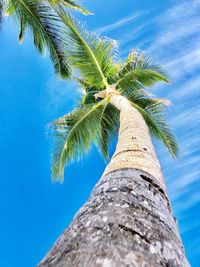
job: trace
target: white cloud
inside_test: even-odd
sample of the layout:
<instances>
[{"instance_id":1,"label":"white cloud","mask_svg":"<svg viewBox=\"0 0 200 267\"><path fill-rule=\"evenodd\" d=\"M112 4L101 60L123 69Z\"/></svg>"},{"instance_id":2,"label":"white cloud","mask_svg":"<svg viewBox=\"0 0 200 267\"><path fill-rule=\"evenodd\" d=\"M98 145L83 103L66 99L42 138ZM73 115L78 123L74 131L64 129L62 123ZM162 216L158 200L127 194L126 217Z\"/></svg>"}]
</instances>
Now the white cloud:
<instances>
[{"instance_id":1,"label":"white cloud","mask_svg":"<svg viewBox=\"0 0 200 267\"><path fill-rule=\"evenodd\" d=\"M60 114L58 115L68 112L73 108L72 103L74 104L77 100L78 92L76 84L71 82L70 83L65 81L65 80L58 79L57 77L53 76L53 78L52 76L44 87L44 90L45 98L42 91L41 97L41 101L42 101L41 105L44 110L49 114L54 114L58 112Z\"/></svg>"},{"instance_id":2,"label":"white cloud","mask_svg":"<svg viewBox=\"0 0 200 267\"><path fill-rule=\"evenodd\" d=\"M174 125L178 134L178 139L181 150L180 159L173 163L164 150L159 153L164 166L164 171L167 177L169 193L174 205L176 212L181 216L195 205L200 202L200 194L195 186L200 178L199 161L200 125L200 113L198 95L200 96L200 79L199 75L200 65L200 50L199 46L200 36L200 18L199 14L200 8L200 1L181 1L179 5L174 6L155 20L155 26L157 30L154 33L150 48L151 53L157 56L161 61L165 61L165 69L170 72L172 83L168 91L163 93L170 99L173 99L175 104L170 114L170 124ZM169 170L169 164L171 167Z\"/></svg>"},{"instance_id":3,"label":"white cloud","mask_svg":"<svg viewBox=\"0 0 200 267\"><path fill-rule=\"evenodd\" d=\"M193 221L192 225L190 220L188 224L184 224L184 225L181 229L182 234L185 234L195 229L200 227L200 221L198 219L194 220L190 219Z\"/></svg>"},{"instance_id":4,"label":"white cloud","mask_svg":"<svg viewBox=\"0 0 200 267\"><path fill-rule=\"evenodd\" d=\"M160 51L164 51L164 55L170 49L171 51L176 50L176 56L178 57L181 51L182 52L188 53L184 50L187 48L191 48L190 44L194 41L194 43L199 35L200 37L200 20L199 16L200 6L200 1L193 0L191 1L181 1L181 3L171 8L157 18L155 22L156 26L159 30L157 35L155 37L151 47L150 46L150 51L154 53ZM174 58L174 53L172 55ZM198 44L196 48L197 50Z\"/></svg>"},{"instance_id":5,"label":"white cloud","mask_svg":"<svg viewBox=\"0 0 200 267\"><path fill-rule=\"evenodd\" d=\"M181 190L185 188L186 188L186 191L188 191L190 190L189 186L193 183L199 180L200 178L200 174L199 170L195 170L190 173L183 176L178 179L174 180L170 182L171 195L172 199L175 199L186 193L185 192ZM196 162L198 165L199 160L197 158ZM190 165L189 163L188 165ZM181 172L180 174L182 174Z\"/></svg>"},{"instance_id":6,"label":"white cloud","mask_svg":"<svg viewBox=\"0 0 200 267\"><path fill-rule=\"evenodd\" d=\"M138 38L138 34L139 35L141 34L143 29L144 29L145 25L141 25L137 27L128 31L126 31L126 32L121 39L120 42L121 47L126 45L133 41L135 39L133 38Z\"/></svg>"},{"instance_id":7,"label":"white cloud","mask_svg":"<svg viewBox=\"0 0 200 267\"><path fill-rule=\"evenodd\" d=\"M189 37L190 37L195 34L200 32L200 23L199 19L194 19L196 20L189 21L186 26L182 24L180 25L176 25L176 29L172 30L172 28L168 28L170 29L157 39L156 47L160 45L173 45L175 42L177 46L177 44L180 40L181 42L183 38L186 39Z\"/></svg>"},{"instance_id":8,"label":"white cloud","mask_svg":"<svg viewBox=\"0 0 200 267\"><path fill-rule=\"evenodd\" d=\"M138 12L134 13L117 21L105 26L99 28L95 30L95 31L99 33L106 32L110 32L114 30L118 29L134 21L142 15L142 13L141 12Z\"/></svg>"},{"instance_id":9,"label":"white cloud","mask_svg":"<svg viewBox=\"0 0 200 267\"><path fill-rule=\"evenodd\" d=\"M183 107L180 108L179 114L173 116L172 120L171 118L171 123L177 127L189 126L190 124L195 123L195 124L199 122L200 114L200 110L195 106L191 106L193 107L187 107L189 108L183 111L182 109ZM185 106L187 103L188 102L185 102Z\"/></svg>"},{"instance_id":10,"label":"white cloud","mask_svg":"<svg viewBox=\"0 0 200 267\"><path fill-rule=\"evenodd\" d=\"M199 75L192 77L185 82L183 83L180 82L176 87L176 89L171 92L170 93L170 97L174 99L175 100L182 99L182 101L186 101L185 97L186 98L190 97L192 95L200 94L200 79Z\"/></svg>"},{"instance_id":11,"label":"white cloud","mask_svg":"<svg viewBox=\"0 0 200 267\"><path fill-rule=\"evenodd\" d=\"M189 209L195 205L199 202L200 202L200 193L198 192L190 192L185 195L184 202L183 199L179 199L181 200L175 202L174 205L179 212L180 214L184 213Z\"/></svg>"},{"instance_id":12,"label":"white cloud","mask_svg":"<svg viewBox=\"0 0 200 267\"><path fill-rule=\"evenodd\" d=\"M186 22L186 18L187 19L192 17L190 16L199 15L199 12L200 4L199 0L192 0L188 1L182 1L178 4L167 10L163 16L162 14L161 21L162 23L164 19L165 22L171 22L171 20L175 21L176 23L182 20L182 21Z\"/></svg>"},{"instance_id":13,"label":"white cloud","mask_svg":"<svg viewBox=\"0 0 200 267\"><path fill-rule=\"evenodd\" d=\"M182 55L179 55L166 63L164 66L167 69L171 71L172 77L175 80L177 80L183 77L187 74L190 74L198 68L200 67L200 48L198 47L193 47L191 51L191 48L190 51L184 51L186 52Z\"/></svg>"}]
</instances>

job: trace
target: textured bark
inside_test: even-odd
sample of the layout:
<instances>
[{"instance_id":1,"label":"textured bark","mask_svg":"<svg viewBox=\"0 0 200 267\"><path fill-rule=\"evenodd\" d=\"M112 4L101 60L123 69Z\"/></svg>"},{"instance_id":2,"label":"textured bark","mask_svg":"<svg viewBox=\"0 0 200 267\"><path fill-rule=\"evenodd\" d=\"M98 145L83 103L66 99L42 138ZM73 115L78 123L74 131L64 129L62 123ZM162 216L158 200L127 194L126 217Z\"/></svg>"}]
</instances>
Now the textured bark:
<instances>
[{"instance_id":1,"label":"textured bark","mask_svg":"<svg viewBox=\"0 0 200 267\"><path fill-rule=\"evenodd\" d=\"M64 232L38 267L116 267L129 266L141 267L143 266L154 267L167 266L165 267L189 266L185 257L184 251L179 234L176 220L171 213L171 208L167 196L157 183L155 178L151 176L146 172L134 169L125 169L115 171L103 176L92 192L91 196L87 202L78 212L68 229Z\"/></svg>"}]
</instances>

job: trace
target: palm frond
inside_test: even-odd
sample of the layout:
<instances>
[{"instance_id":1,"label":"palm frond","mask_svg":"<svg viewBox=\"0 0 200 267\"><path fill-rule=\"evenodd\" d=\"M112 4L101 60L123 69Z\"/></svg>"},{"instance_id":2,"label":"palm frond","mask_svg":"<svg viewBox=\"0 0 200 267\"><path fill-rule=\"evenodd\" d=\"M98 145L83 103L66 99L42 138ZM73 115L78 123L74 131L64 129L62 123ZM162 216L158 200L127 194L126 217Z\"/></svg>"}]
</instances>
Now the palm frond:
<instances>
[{"instance_id":1,"label":"palm frond","mask_svg":"<svg viewBox=\"0 0 200 267\"><path fill-rule=\"evenodd\" d=\"M144 88L151 87L155 84L159 82L169 82L169 80L167 76L163 70L160 66L153 63L150 57L147 57L144 53L140 53L135 50L133 50L128 56L127 60L126 60L118 74L118 77L115 82L118 89L122 94L126 95L126 96L130 94L135 90L142 90L147 92L147 89Z\"/></svg>"},{"instance_id":2,"label":"palm frond","mask_svg":"<svg viewBox=\"0 0 200 267\"><path fill-rule=\"evenodd\" d=\"M86 15L90 15L91 13L80 5L81 4L76 3L78 2L74 0L47 0L51 3L55 5L62 5L67 7L68 8L73 9L82 13Z\"/></svg>"},{"instance_id":3,"label":"palm frond","mask_svg":"<svg viewBox=\"0 0 200 267\"><path fill-rule=\"evenodd\" d=\"M73 78L76 82L79 87L80 87L82 94L82 98L80 104L81 108L82 107L85 105L91 104L95 104L96 102L95 96L94 95L102 89L95 86L96 85L91 86L91 85L87 83L88 82L76 76L73 76Z\"/></svg>"},{"instance_id":4,"label":"palm frond","mask_svg":"<svg viewBox=\"0 0 200 267\"><path fill-rule=\"evenodd\" d=\"M64 174L64 166L74 159L74 158L79 159L82 157L83 153L88 151L91 147L92 143L98 143L101 136L101 119L103 107L105 101L101 101L95 105L88 105L78 109L66 116L57 120L53 123L54 135L55 138L52 161L52 170L53 180L58 179L62 181Z\"/></svg>"},{"instance_id":5,"label":"palm frond","mask_svg":"<svg viewBox=\"0 0 200 267\"><path fill-rule=\"evenodd\" d=\"M9 0L8 3L7 14L11 15L18 19L20 23L20 28L19 41L22 41L26 29L30 29L33 33L34 39L34 43L37 49L43 54L46 47L49 50L52 62L53 62L55 71L63 78L69 77L70 70L64 46L63 46L61 29L63 25L59 17L51 6L47 2L35 0Z\"/></svg>"},{"instance_id":6,"label":"palm frond","mask_svg":"<svg viewBox=\"0 0 200 267\"><path fill-rule=\"evenodd\" d=\"M170 153L173 157L176 157L178 153L178 146L175 138L171 132L166 120L164 112L165 110L165 106L158 98L157 100L149 98L138 98L132 97L131 99L129 98L133 107L137 109L141 114L146 122L152 135L153 136L162 141L165 146L166 146Z\"/></svg>"},{"instance_id":7,"label":"palm frond","mask_svg":"<svg viewBox=\"0 0 200 267\"><path fill-rule=\"evenodd\" d=\"M116 87L117 89L123 96L128 97L130 95L135 94L133 95L141 94L145 95L145 94L150 96L151 94L151 92L146 88L141 83L136 80L133 80L131 77L131 81L130 83L130 79L126 78L128 79L123 79L121 82L116 84Z\"/></svg>"},{"instance_id":8,"label":"palm frond","mask_svg":"<svg viewBox=\"0 0 200 267\"><path fill-rule=\"evenodd\" d=\"M87 94L88 93L94 93L98 92L102 90L103 89L99 87L94 84L95 85L92 85L87 81L83 79L79 78L75 76L74 75L73 80L75 80L77 84L77 85L81 88L83 92Z\"/></svg>"},{"instance_id":9,"label":"palm frond","mask_svg":"<svg viewBox=\"0 0 200 267\"><path fill-rule=\"evenodd\" d=\"M149 69L144 69L138 68L131 70L121 78L117 81L116 85L124 95L129 88L132 87L136 89L141 89L145 87L150 87L159 82L168 82L168 81L167 77L160 73L154 70Z\"/></svg>"},{"instance_id":10,"label":"palm frond","mask_svg":"<svg viewBox=\"0 0 200 267\"><path fill-rule=\"evenodd\" d=\"M70 62L74 68L78 71L81 76L86 82L92 86L94 85L100 88L104 88L108 85L107 81L107 77L111 77L116 70L113 63L112 45L109 40L105 39L101 39L97 36L91 32L87 32L81 24L72 19L72 17L64 12L63 9L57 10L60 17L67 27L65 32L66 36L66 46Z\"/></svg>"},{"instance_id":11,"label":"palm frond","mask_svg":"<svg viewBox=\"0 0 200 267\"><path fill-rule=\"evenodd\" d=\"M25 32L25 25L22 19L20 22L20 30L18 38L19 43L22 43L24 38Z\"/></svg>"},{"instance_id":12,"label":"palm frond","mask_svg":"<svg viewBox=\"0 0 200 267\"><path fill-rule=\"evenodd\" d=\"M119 111L113 106L108 102L107 102L102 112L101 119L101 137L99 140L98 147L103 156L105 160L110 159L108 148L108 145L112 137L117 133L119 126Z\"/></svg>"},{"instance_id":13,"label":"palm frond","mask_svg":"<svg viewBox=\"0 0 200 267\"><path fill-rule=\"evenodd\" d=\"M82 108L85 104L86 105L95 103L95 99L94 95L96 91L91 91L83 95L81 103Z\"/></svg>"},{"instance_id":14,"label":"palm frond","mask_svg":"<svg viewBox=\"0 0 200 267\"><path fill-rule=\"evenodd\" d=\"M121 67L119 71L119 76L121 77L131 70L132 68L132 67L134 60L135 50L132 50L128 55L127 59L125 60L124 64L121 64Z\"/></svg>"},{"instance_id":15,"label":"palm frond","mask_svg":"<svg viewBox=\"0 0 200 267\"><path fill-rule=\"evenodd\" d=\"M123 76L132 70L137 69L147 69L156 71L164 76L166 76L166 74L165 72L160 65L156 64L153 59L144 52L134 49L132 50L131 50L124 64L123 64L119 73L119 76ZM168 79L167 76L166 78Z\"/></svg>"}]
</instances>

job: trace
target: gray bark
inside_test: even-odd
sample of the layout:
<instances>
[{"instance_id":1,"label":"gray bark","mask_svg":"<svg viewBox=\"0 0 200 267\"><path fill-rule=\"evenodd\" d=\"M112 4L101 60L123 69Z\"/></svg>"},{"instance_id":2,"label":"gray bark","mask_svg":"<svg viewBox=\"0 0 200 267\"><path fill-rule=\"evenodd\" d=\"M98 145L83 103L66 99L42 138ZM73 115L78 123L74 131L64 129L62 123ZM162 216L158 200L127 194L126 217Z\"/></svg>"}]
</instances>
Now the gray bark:
<instances>
[{"instance_id":1,"label":"gray bark","mask_svg":"<svg viewBox=\"0 0 200 267\"><path fill-rule=\"evenodd\" d=\"M70 225L57 241L38 267L133 267L158 267L162 266L175 267L179 266L184 267L189 265L187 261L179 234L177 223L171 212L171 207L167 196L164 190L160 186L155 178L146 172L131 168L133 169L123 169L114 171L103 176L94 189L88 201L79 211Z\"/></svg>"}]
</instances>

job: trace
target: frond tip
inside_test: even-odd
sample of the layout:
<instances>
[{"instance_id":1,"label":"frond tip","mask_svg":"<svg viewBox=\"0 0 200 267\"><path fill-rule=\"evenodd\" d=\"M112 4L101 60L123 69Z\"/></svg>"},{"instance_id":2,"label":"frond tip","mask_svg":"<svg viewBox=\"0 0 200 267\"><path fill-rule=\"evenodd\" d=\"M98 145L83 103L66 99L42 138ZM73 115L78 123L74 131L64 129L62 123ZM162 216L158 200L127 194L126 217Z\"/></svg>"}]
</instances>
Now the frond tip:
<instances>
[{"instance_id":1,"label":"frond tip","mask_svg":"<svg viewBox=\"0 0 200 267\"><path fill-rule=\"evenodd\" d=\"M38 51L42 54L44 54L46 48L49 50L51 59L54 66L55 72L62 78L68 78L71 73L67 56L63 42L63 33L62 35L63 28L63 24L61 20L56 12L48 2L35 0L8 0L7 9L7 14L12 16L18 20L20 24L19 42L22 42L26 30L31 30L33 34L34 44Z\"/></svg>"},{"instance_id":2,"label":"frond tip","mask_svg":"<svg viewBox=\"0 0 200 267\"><path fill-rule=\"evenodd\" d=\"M60 4L69 8L73 9L82 13L86 15L92 15L92 13L91 13L80 5L81 4L76 3L78 2L74 0L56 0L56 1L54 0L54 3Z\"/></svg>"}]
</instances>

